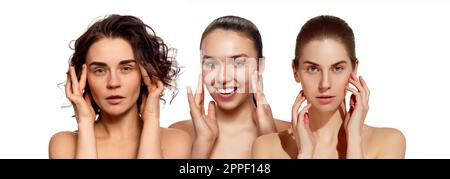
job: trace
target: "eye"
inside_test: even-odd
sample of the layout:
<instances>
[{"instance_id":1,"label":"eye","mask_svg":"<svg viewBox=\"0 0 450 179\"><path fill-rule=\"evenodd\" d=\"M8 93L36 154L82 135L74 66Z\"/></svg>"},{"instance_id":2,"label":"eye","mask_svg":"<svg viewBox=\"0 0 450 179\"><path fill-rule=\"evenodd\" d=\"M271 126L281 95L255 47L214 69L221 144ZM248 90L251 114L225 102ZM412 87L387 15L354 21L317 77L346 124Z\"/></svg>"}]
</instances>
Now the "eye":
<instances>
[{"instance_id":1,"label":"eye","mask_svg":"<svg viewBox=\"0 0 450 179\"><path fill-rule=\"evenodd\" d=\"M203 62L203 68L212 69L217 68L215 67L219 65L220 64L216 61L218 60L212 59L205 59Z\"/></svg>"},{"instance_id":2,"label":"eye","mask_svg":"<svg viewBox=\"0 0 450 179\"><path fill-rule=\"evenodd\" d=\"M335 66L333 69L333 71L338 72L340 72L344 70L344 67L340 66Z\"/></svg>"},{"instance_id":3,"label":"eye","mask_svg":"<svg viewBox=\"0 0 450 179\"><path fill-rule=\"evenodd\" d=\"M237 58L233 60L233 66L236 67L241 67L245 65L246 65L246 58Z\"/></svg>"},{"instance_id":4,"label":"eye","mask_svg":"<svg viewBox=\"0 0 450 179\"><path fill-rule=\"evenodd\" d=\"M124 66L120 68L121 72L127 73L132 71L133 68L129 66Z\"/></svg>"},{"instance_id":5,"label":"eye","mask_svg":"<svg viewBox=\"0 0 450 179\"><path fill-rule=\"evenodd\" d=\"M98 75L102 75L106 74L106 70L102 68L96 68L94 71L95 74Z\"/></svg>"},{"instance_id":6,"label":"eye","mask_svg":"<svg viewBox=\"0 0 450 179\"><path fill-rule=\"evenodd\" d=\"M308 67L307 67L306 71L311 73L318 72L319 69L315 66L310 66Z\"/></svg>"}]
</instances>

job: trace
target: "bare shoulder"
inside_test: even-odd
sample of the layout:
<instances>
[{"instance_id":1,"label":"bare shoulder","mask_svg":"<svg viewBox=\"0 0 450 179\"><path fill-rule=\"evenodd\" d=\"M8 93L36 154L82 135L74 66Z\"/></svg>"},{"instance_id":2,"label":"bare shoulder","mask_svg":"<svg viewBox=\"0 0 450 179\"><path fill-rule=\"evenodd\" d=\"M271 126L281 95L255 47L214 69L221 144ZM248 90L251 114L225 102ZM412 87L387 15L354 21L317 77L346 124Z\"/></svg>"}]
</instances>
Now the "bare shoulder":
<instances>
[{"instance_id":1,"label":"bare shoulder","mask_svg":"<svg viewBox=\"0 0 450 179\"><path fill-rule=\"evenodd\" d=\"M191 139L188 133L182 130L173 128L161 128L161 142L164 158L188 158L190 157L191 149L192 144Z\"/></svg>"},{"instance_id":2,"label":"bare shoulder","mask_svg":"<svg viewBox=\"0 0 450 179\"><path fill-rule=\"evenodd\" d=\"M275 120L275 124L278 131L278 132L286 130L290 128L291 128L291 122L283 121L285 120L273 119Z\"/></svg>"},{"instance_id":3,"label":"bare shoulder","mask_svg":"<svg viewBox=\"0 0 450 179\"><path fill-rule=\"evenodd\" d=\"M62 131L64 132L59 132L53 135L50 140L49 145L49 158L74 158L75 156L75 151L77 139L77 134L76 132L66 131Z\"/></svg>"},{"instance_id":4,"label":"bare shoulder","mask_svg":"<svg viewBox=\"0 0 450 179\"><path fill-rule=\"evenodd\" d=\"M285 152L280 144L280 140L279 135L278 133L272 133L264 135L258 137L254 142L252 148L252 158L259 159L274 159L285 158L289 158L289 157Z\"/></svg>"},{"instance_id":5,"label":"bare shoulder","mask_svg":"<svg viewBox=\"0 0 450 179\"><path fill-rule=\"evenodd\" d=\"M193 125L192 120L188 119L190 120L185 120L174 123L169 126L169 128L179 129L186 132L191 136L191 139L194 139L195 135L195 130Z\"/></svg>"},{"instance_id":6,"label":"bare shoulder","mask_svg":"<svg viewBox=\"0 0 450 179\"><path fill-rule=\"evenodd\" d=\"M369 126L365 125L365 133L364 135L366 139L368 147L376 149L375 154L375 158L404 158L405 154L406 146L406 141L405 137L401 131L397 129L393 128L382 128Z\"/></svg>"}]
</instances>

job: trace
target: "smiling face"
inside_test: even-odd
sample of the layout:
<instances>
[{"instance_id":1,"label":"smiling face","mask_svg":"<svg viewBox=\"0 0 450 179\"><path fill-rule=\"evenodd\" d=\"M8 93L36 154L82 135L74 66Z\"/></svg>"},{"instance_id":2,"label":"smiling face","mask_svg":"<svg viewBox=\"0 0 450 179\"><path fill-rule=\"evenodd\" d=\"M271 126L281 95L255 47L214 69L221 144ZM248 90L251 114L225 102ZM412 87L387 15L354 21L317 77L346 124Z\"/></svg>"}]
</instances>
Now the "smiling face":
<instances>
[{"instance_id":1,"label":"smiling face","mask_svg":"<svg viewBox=\"0 0 450 179\"><path fill-rule=\"evenodd\" d=\"M203 39L201 49L202 76L207 89L220 108L227 110L231 110L247 102L251 102L252 96L249 87L251 74L257 70L257 52L254 46L254 42L241 33L235 31L218 29L212 31Z\"/></svg>"},{"instance_id":2,"label":"smiling face","mask_svg":"<svg viewBox=\"0 0 450 179\"><path fill-rule=\"evenodd\" d=\"M313 40L307 43L302 47L299 59L299 65L295 71L294 67L294 73L296 81L301 83L305 95L308 101L312 103L312 106L322 112L331 112L335 111L345 98L345 88L348 84L348 81L352 73L356 73L357 67L357 62L353 68L347 52L343 44L336 40L331 38L327 38L319 40Z\"/></svg>"},{"instance_id":3,"label":"smiling face","mask_svg":"<svg viewBox=\"0 0 450 179\"><path fill-rule=\"evenodd\" d=\"M140 91L141 79L138 63L134 57L134 54L131 45L125 40L121 38L102 38L90 47L86 57L86 63L88 67L87 80L91 93L95 102L99 107L101 111L114 116L122 114L127 111L136 106L136 102L139 96Z\"/></svg>"}]
</instances>

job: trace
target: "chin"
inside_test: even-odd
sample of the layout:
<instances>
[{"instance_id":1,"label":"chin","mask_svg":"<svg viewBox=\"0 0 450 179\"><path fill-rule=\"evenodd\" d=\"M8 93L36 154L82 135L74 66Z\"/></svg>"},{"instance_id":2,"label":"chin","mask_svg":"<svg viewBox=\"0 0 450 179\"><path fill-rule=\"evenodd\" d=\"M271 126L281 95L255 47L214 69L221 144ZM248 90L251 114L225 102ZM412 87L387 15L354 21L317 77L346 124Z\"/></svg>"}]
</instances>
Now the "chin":
<instances>
[{"instance_id":1,"label":"chin","mask_svg":"<svg viewBox=\"0 0 450 179\"><path fill-rule=\"evenodd\" d=\"M130 109L129 107L125 107L125 105L117 105L111 106L113 105L109 105L103 108L101 108L103 112L107 113L109 115L114 116L118 116L123 114Z\"/></svg>"},{"instance_id":2,"label":"chin","mask_svg":"<svg viewBox=\"0 0 450 179\"><path fill-rule=\"evenodd\" d=\"M237 94L239 95L232 97L235 98L229 101L222 101L214 99L214 100L219 108L220 108L227 111L235 110L237 108L243 103L247 100L245 100L246 97L241 94Z\"/></svg>"},{"instance_id":3,"label":"chin","mask_svg":"<svg viewBox=\"0 0 450 179\"><path fill-rule=\"evenodd\" d=\"M340 104L334 104L334 103L323 105L316 103L315 105L313 102L313 106L319 111L325 113L334 112L338 109L339 105Z\"/></svg>"}]
</instances>

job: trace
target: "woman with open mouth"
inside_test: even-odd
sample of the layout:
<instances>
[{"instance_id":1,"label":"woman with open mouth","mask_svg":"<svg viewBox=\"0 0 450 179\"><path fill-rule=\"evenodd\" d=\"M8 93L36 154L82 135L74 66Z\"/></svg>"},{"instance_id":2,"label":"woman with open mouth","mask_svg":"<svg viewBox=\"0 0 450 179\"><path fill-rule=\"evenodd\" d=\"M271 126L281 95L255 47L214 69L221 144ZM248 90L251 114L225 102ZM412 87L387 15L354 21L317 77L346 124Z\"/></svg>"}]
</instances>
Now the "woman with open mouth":
<instances>
[{"instance_id":1,"label":"woman with open mouth","mask_svg":"<svg viewBox=\"0 0 450 179\"><path fill-rule=\"evenodd\" d=\"M160 100L164 100L162 95L165 88L176 88L171 83L180 71L178 65L168 54L169 49L150 27L137 18L132 16L111 15L101 20L96 22L81 36L75 42L74 53L71 57L65 91L67 97L73 105L78 126L78 130L74 132L59 132L51 138L49 148L49 158L186 158L190 157L191 142L188 134L181 130L161 128L159 124Z\"/></svg>"},{"instance_id":2,"label":"woman with open mouth","mask_svg":"<svg viewBox=\"0 0 450 179\"><path fill-rule=\"evenodd\" d=\"M202 72L198 79L198 84L195 94L188 86L188 100L192 119L178 122L170 127L181 129L189 133L193 141L192 158L251 158L251 151L253 142L258 136L286 129L291 125L287 122L273 119L271 111L262 91L261 78L264 67L264 60L262 52L262 43L261 36L256 26L249 20L235 16L224 16L213 21L204 31L200 43ZM204 86L214 100L209 102L207 110L204 109Z\"/></svg>"},{"instance_id":3,"label":"woman with open mouth","mask_svg":"<svg viewBox=\"0 0 450 179\"><path fill-rule=\"evenodd\" d=\"M404 158L405 150L405 138L399 130L391 128L379 128L365 125L364 121L369 109L369 89L363 77L357 77L357 71L359 62L355 54L355 43L353 31L345 21L337 17L331 16L318 16L308 21L302 28L297 36L295 58L292 63L293 72L296 82L300 83L302 88L297 97L292 108L292 129L259 137L255 142L253 149L253 158L303 158L307 159L314 158ZM346 110L345 92L351 92L349 110Z\"/></svg>"}]
</instances>

